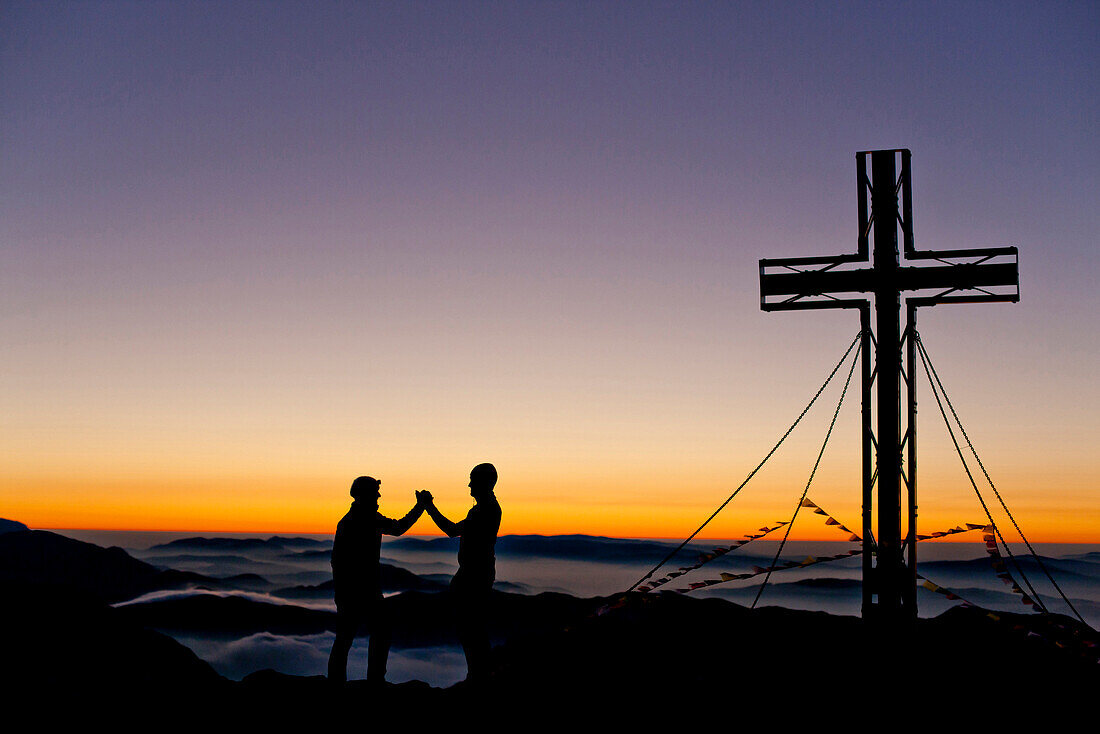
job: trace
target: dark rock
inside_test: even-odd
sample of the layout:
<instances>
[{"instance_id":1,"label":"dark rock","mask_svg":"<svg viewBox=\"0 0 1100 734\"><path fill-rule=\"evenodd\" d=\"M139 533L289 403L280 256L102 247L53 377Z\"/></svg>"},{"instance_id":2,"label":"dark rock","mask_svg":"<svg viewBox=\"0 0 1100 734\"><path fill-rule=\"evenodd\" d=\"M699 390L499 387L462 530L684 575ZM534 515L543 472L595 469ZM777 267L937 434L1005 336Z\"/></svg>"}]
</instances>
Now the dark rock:
<instances>
[{"instance_id":1,"label":"dark rock","mask_svg":"<svg viewBox=\"0 0 1100 734\"><path fill-rule=\"evenodd\" d=\"M224 692L230 684L191 651L168 636L128 624L116 611L91 596L53 586L9 583L4 586L5 603L0 622L0 649L4 649L2 668L3 683L9 712L17 703L24 708L34 704L70 706L76 696L103 701L114 701L124 710L127 702L161 700L186 701L192 696L208 696Z\"/></svg>"}]
</instances>

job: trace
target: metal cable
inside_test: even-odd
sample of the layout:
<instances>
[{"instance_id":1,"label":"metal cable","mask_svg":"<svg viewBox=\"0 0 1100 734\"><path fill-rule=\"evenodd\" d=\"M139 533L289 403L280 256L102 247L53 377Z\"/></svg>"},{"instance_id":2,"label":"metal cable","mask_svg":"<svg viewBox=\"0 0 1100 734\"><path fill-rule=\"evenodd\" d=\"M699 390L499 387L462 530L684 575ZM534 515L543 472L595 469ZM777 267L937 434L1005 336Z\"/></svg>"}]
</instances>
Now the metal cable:
<instances>
[{"instance_id":1,"label":"metal cable","mask_svg":"<svg viewBox=\"0 0 1100 734\"><path fill-rule=\"evenodd\" d=\"M803 410L779 440L757 466L723 503L701 525L676 548L641 578L629 587L624 593L631 592L648 579L658 570L678 553L721 512L758 472L790 434L806 414L827 386L862 336L862 329L855 337L831 372Z\"/></svg>"},{"instance_id":2,"label":"metal cable","mask_svg":"<svg viewBox=\"0 0 1100 734\"><path fill-rule=\"evenodd\" d=\"M950 436L962 463L965 472L994 531L1000 540L1018 572L1030 590L1036 602L1042 607L1045 612L1049 612L1016 559L1000 531L975 481L960 447L948 418L935 383L931 377L930 363L924 350L918 350L929 380L931 389L944 420Z\"/></svg>"},{"instance_id":3,"label":"metal cable","mask_svg":"<svg viewBox=\"0 0 1100 734\"><path fill-rule=\"evenodd\" d=\"M858 353L853 361L835 410L825 438L803 492L796 506L792 519L788 524L783 538L769 567L764 579L750 608L754 609L770 579L771 574L783 550L791 529L807 495L834 428L855 368L859 360Z\"/></svg>"},{"instance_id":4,"label":"metal cable","mask_svg":"<svg viewBox=\"0 0 1100 734\"><path fill-rule=\"evenodd\" d=\"M960 430L989 485L1031 554L1048 579L1077 618L1084 624L1083 619L1067 596L1061 589L1027 539L996 487L968 435L936 371L918 334L916 339L917 345L922 354L922 359L926 360L949 408Z\"/></svg>"}]
</instances>

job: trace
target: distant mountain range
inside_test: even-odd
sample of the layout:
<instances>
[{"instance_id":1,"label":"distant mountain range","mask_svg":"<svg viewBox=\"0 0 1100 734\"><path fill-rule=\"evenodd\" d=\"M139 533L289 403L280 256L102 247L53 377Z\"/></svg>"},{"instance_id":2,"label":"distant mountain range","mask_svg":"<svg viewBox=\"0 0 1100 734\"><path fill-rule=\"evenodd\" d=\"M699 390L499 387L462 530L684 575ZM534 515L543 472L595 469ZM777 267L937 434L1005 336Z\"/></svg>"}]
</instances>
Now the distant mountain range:
<instances>
[{"instance_id":1,"label":"distant mountain range","mask_svg":"<svg viewBox=\"0 0 1100 734\"><path fill-rule=\"evenodd\" d=\"M249 538L203 537L199 536L174 540L167 543L155 545L149 548L150 552L162 552L179 553L187 551L219 551L280 550L284 551L323 548L331 545L331 541L324 541L310 538L274 536L266 539Z\"/></svg>"},{"instance_id":2,"label":"distant mountain range","mask_svg":"<svg viewBox=\"0 0 1100 734\"><path fill-rule=\"evenodd\" d=\"M635 562L661 559L678 545L661 541L621 539L586 535L504 535L497 539L496 552L498 556L534 556L566 560L587 560L601 562ZM266 539L253 538L189 537L153 546L147 550L148 554L159 554L269 552L279 551L289 558L326 559L331 552L331 541L307 538L274 536ZM383 548L391 547L411 552L438 553L456 553L459 542L457 538L386 537ZM713 544L693 544L682 550L681 557L690 559L713 548Z\"/></svg>"}]
</instances>

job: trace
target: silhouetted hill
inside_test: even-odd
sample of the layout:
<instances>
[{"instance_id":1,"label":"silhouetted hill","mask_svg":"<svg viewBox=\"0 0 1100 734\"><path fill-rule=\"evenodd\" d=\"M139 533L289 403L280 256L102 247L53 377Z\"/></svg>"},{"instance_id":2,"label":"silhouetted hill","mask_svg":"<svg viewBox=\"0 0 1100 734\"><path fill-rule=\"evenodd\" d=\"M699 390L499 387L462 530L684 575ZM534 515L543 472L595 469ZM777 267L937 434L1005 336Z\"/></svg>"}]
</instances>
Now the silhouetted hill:
<instances>
[{"instance_id":1,"label":"silhouetted hill","mask_svg":"<svg viewBox=\"0 0 1100 734\"><path fill-rule=\"evenodd\" d=\"M446 588L446 584L424 578L404 569L383 563L379 565L381 588L384 593L402 592L410 590L433 591L440 591ZM332 600L334 591L334 585L332 579L320 584L314 585L301 585L279 589L271 592L277 596L289 599L321 599Z\"/></svg>"},{"instance_id":2,"label":"silhouetted hill","mask_svg":"<svg viewBox=\"0 0 1100 734\"><path fill-rule=\"evenodd\" d=\"M287 548L302 548L300 549L331 547L332 543L331 539L324 540L297 536L272 536L266 540L270 544L277 544L282 547Z\"/></svg>"},{"instance_id":3,"label":"silhouetted hill","mask_svg":"<svg viewBox=\"0 0 1100 734\"><path fill-rule=\"evenodd\" d=\"M998 670L1017 681L1028 675L1033 692L1059 690L1061 697L1085 684L1099 683L1095 651L1089 652L1082 641L1097 641L1097 634L1067 617L1001 614L996 621L980 610L955 608L933 620L917 620L908 639L868 634L868 625L856 618L770 607L752 610L718 599L695 599L673 593L632 599L622 607L552 633L510 642L496 652L498 696L532 701L552 691L555 699L577 704L593 700L614 710L654 710L654 702L691 701L702 711L711 706L744 715L765 701L804 709L811 701L821 706L820 715L870 685L896 697L896 703L917 700L937 711L953 710L952 703L987 709L991 702L977 697L986 688L984 676ZM886 682L896 675L900 685L874 682L880 674ZM675 710L689 720L691 716L680 707Z\"/></svg>"},{"instance_id":4,"label":"silhouetted hill","mask_svg":"<svg viewBox=\"0 0 1100 734\"><path fill-rule=\"evenodd\" d=\"M197 632L217 637L246 635L264 631L279 634L314 634L334 629L335 613L285 604L268 603L233 595L194 594L181 597L172 597L128 604L115 608L121 618L138 626L169 632Z\"/></svg>"},{"instance_id":5,"label":"silhouetted hill","mask_svg":"<svg viewBox=\"0 0 1100 734\"><path fill-rule=\"evenodd\" d=\"M175 717L183 712L232 713L262 722L264 716L362 714L367 710L416 712L418 721L469 716L569 717L574 727L585 728L597 716L641 716L652 722L665 714L696 723L774 714L788 722L801 716L820 725L854 696L873 696L877 706L903 712L917 705L943 721L980 711L983 726L1029 701L1087 709L1100 678L1097 633L1062 615L1008 614L957 607L934 619L915 621L906 635L885 635L857 618L771 607L752 609L717 598L695 598L670 592L631 596L624 601L547 593L531 596L495 592L487 624L493 643L494 676L482 690L459 685L443 690L416 683L371 690L361 681L334 688L324 680L260 672L239 683L224 680L186 649L153 629L227 638L262 632L303 635L332 630L334 613L242 598L201 594L108 608L99 599L163 580L164 573L115 549L104 549L38 530L0 535L0 564L5 602L0 608L0 665L9 708L40 699L39 707L87 696L125 714L143 703L158 702L158 713ZM448 594L408 591L390 599L396 648L456 643ZM851 590L855 581L801 580L826 592Z\"/></svg>"},{"instance_id":6,"label":"silhouetted hill","mask_svg":"<svg viewBox=\"0 0 1100 734\"><path fill-rule=\"evenodd\" d=\"M5 693L5 719L21 714L50 722L66 714L95 719L98 711L110 712L110 716L125 716L158 704L188 707L200 699L210 706L230 684L191 651L168 636L128 624L117 612L90 596L56 586L10 582L4 586L5 600L0 617L0 681ZM81 703L91 704L93 708L70 708ZM171 713L171 707L159 713Z\"/></svg>"},{"instance_id":7,"label":"silhouetted hill","mask_svg":"<svg viewBox=\"0 0 1100 734\"><path fill-rule=\"evenodd\" d=\"M583 535L505 535L498 538L496 545L496 556L508 556L541 557L565 560L583 560L605 562L655 562L665 557L677 545L658 541L621 539ZM385 547L395 547L410 551L441 553L454 553L458 547L458 539L446 538L427 539L403 537L386 541ZM713 545L692 545L685 548L678 557L692 560L701 553L711 550Z\"/></svg>"},{"instance_id":8,"label":"silhouetted hill","mask_svg":"<svg viewBox=\"0 0 1100 734\"><path fill-rule=\"evenodd\" d=\"M271 582L258 574L250 573L246 573L214 579L215 585L210 588L261 590L267 589L271 586Z\"/></svg>"},{"instance_id":9,"label":"silhouetted hill","mask_svg":"<svg viewBox=\"0 0 1100 734\"><path fill-rule=\"evenodd\" d=\"M1100 564L1086 560L1061 558L1040 557L1042 564L1061 584L1063 578L1067 580L1100 581ZM919 569L922 573L961 572L988 576L993 573L990 558L979 558L962 561L941 561L919 562ZM1029 555L1017 555L1015 560L1029 577L1046 578L1036 559ZM1005 563L1010 572L1015 572L1016 567L1011 559L1006 558Z\"/></svg>"},{"instance_id":10,"label":"silhouetted hill","mask_svg":"<svg viewBox=\"0 0 1100 734\"><path fill-rule=\"evenodd\" d=\"M321 549L285 552L281 557L293 560L306 560L331 561L332 551L331 548Z\"/></svg>"},{"instance_id":11,"label":"silhouetted hill","mask_svg":"<svg viewBox=\"0 0 1100 734\"><path fill-rule=\"evenodd\" d=\"M198 537L183 538L152 546L147 551L156 553L165 552L179 553L190 551L196 552L257 551L281 551L315 549L331 545L331 541L323 541L309 538L273 536L267 539L253 538Z\"/></svg>"},{"instance_id":12,"label":"silhouetted hill","mask_svg":"<svg viewBox=\"0 0 1100 734\"><path fill-rule=\"evenodd\" d=\"M160 554L150 557L149 561L159 567L190 564L221 565L238 565L242 564L269 565L261 561L255 561L244 556L231 554L207 554L183 553L181 554Z\"/></svg>"},{"instance_id":13,"label":"silhouetted hill","mask_svg":"<svg viewBox=\"0 0 1100 734\"><path fill-rule=\"evenodd\" d=\"M1083 560L1042 557L1042 562L1047 571L1053 575L1062 591L1068 595L1078 595L1089 596L1100 582L1100 565ZM973 584L975 579L986 579L991 583L998 583L989 559L974 559L966 561L936 561L918 564L918 572L936 582L952 586ZM1030 556L1018 556L1016 560L1037 592L1047 599L1048 595L1056 597L1057 593L1034 558ZM1020 574L1012 560L1006 560L1006 567L1017 582L1026 588L1024 575Z\"/></svg>"},{"instance_id":14,"label":"silhouetted hill","mask_svg":"<svg viewBox=\"0 0 1100 734\"><path fill-rule=\"evenodd\" d=\"M0 518L0 534L11 532L13 532L29 530L28 526L20 522L8 519Z\"/></svg>"},{"instance_id":15,"label":"silhouetted hill","mask_svg":"<svg viewBox=\"0 0 1100 734\"><path fill-rule=\"evenodd\" d=\"M264 632L289 635L306 635L335 630L336 616L334 612L266 602L235 596L196 594L178 598L159 599L124 605L116 610L121 618L135 625L172 633L216 637L244 636ZM497 641L549 629L592 612L599 606L599 600L582 600L563 594L546 593L535 596L494 592L494 609L487 622L491 638ZM394 629L394 645L404 647L419 647L454 643L453 613L448 595L411 591L390 598Z\"/></svg>"},{"instance_id":16,"label":"silhouetted hill","mask_svg":"<svg viewBox=\"0 0 1100 734\"><path fill-rule=\"evenodd\" d=\"M320 677L296 677L263 670L236 684L220 678L181 646L141 627L150 625L245 634L261 629L306 635L330 628L334 615L231 598L194 598L186 604L136 604L112 610L69 595L20 587L0 629L6 675L14 679L14 696L47 694L51 700L69 700L80 694L154 698L176 702L164 712L213 711L247 715L250 721L272 716L378 712L380 716L416 712L418 722L469 716L567 718L582 729L601 717L643 714L649 722L669 716L696 723L772 715L818 723L869 686L875 688L875 703L899 712L914 704L940 718L980 711L982 724L1016 715L1022 700L1006 703L1005 691L1026 690L1026 700L1086 710L1089 699L1080 695L1100 683L1095 650L1083 645L1097 636L1066 617L1000 614L995 620L979 610L956 608L936 619L916 622L910 640L878 636L860 619L769 607L753 610L718 599L697 599L672 593L635 596L619 607L605 608L606 599L580 599L558 593L530 597L495 593L490 628L495 641L493 678L480 690L462 684L443 690L416 683L372 689L360 680L335 689ZM394 598L395 645L455 643L443 595L409 592Z\"/></svg>"},{"instance_id":17,"label":"silhouetted hill","mask_svg":"<svg viewBox=\"0 0 1100 734\"><path fill-rule=\"evenodd\" d=\"M498 539L496 550L498 555L540 556L561 559L635 562L652 560L656 562L662 559L675 545L658 541L613 539L604 537L579 535L546 536L538 535L508 535ZM713 546L686 546L681 552L683 558L693 558Z\"/></svg>"},{"instance_id":18,"label":"silhouetted hill","mask_svg":"<svg viewBox=\"0 0 1100 734\"><path fill-rule=\"evenodd\" d=\"M385 708L390 701L424 713L425 719L467 717L507 721L522 717L582 729L640 718L649 724L672 721L692 725L754 721L762 717L790 724L817 726L862 714L861 700L874 701L868 711L913 711L933 721L968 721L979 715L982 724L1019 723L1030 705L1036 712L1090 711L1092 690L1100 681L1095 656L1082 642L1097 640L1095 633L1064 617L1002 614L995 620L980 610L957 608L933 620L918 620L907 636L886 635L856 618L770 607L753 610L718 599L699 599L673 594L654 594L593 615L603 601L546 596L536 601L537 612L524 620L523 628L493 649L494 675L482 689L460 684L443 690L407 684L372 691L362 680L332 692L320 677L295 677L264 670L246 678L239 686L260 699L311 700L329 709L349 705Z\"/></svg>"},{"instance_id":19,"label":"silhouetted hill","mask_svg":"<svg viewBox=\"0 0 1100 734\"><path fill-rule=\"evenodd\" d=\"M16 583L54 586L70 589L107 602L123 601L154 590L177 588L216 581L200 575L172 570L162 570L132 557L119 547L104 548L42 530L29 530L0 534L0 587Z\"/></svg>"},{"instance_id":20,"label":"silhouetted hill","mask_svg":"<svg viewBox=\"0 0 1100 734\"><path fill-rule=\"evenodd\" d=\"M1081 560L1096 564L1100 564L1100 552L1096 551L1092 551L1084 553L1067 556L1063 558Z\"/></svg>"}]
</instances>

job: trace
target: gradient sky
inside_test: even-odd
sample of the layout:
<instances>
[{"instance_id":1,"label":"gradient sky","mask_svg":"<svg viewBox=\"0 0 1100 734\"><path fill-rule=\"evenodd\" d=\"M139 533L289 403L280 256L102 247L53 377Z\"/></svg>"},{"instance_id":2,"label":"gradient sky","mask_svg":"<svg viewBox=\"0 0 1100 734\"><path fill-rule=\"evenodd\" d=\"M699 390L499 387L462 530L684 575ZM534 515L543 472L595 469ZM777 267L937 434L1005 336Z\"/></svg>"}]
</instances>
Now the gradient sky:
<instances>
[{"instance_id":1,"label":"gradient sky","mask_svg":"<svg viewBox=\"0 0 1100 734\"><path fill-rule=\"evenodd\" d=\"M859 328L851 312L762 313L758 301L757 259L855 251L855 151L906 146L913 151L915 233L920 248L1019 246L1021 303L937 307L921 312L921 334L996 484L1032 540L1100 542L1097 253L1100 6L1094 3L459 3L0 3L0 7L0 448L0 514L39 527L329 532L348 504L347 487L358 473L383 478L383 512L400 515L423 486L452 517L469 508L465 474L479 461L493 461L501 473L502 531L685 537L737 486L797 415ZM839 393L831 389L800 431L706 533L731 538L788 515L800 495ZM925 387L920 424L922 532L985 520ZM858 400L847 402L810 496L854 527L859 513ZM795 536L835 537L808 518Z\"/></svg>"}]
</instances>

